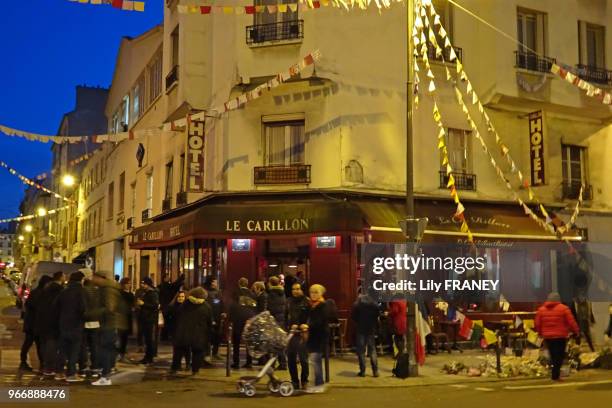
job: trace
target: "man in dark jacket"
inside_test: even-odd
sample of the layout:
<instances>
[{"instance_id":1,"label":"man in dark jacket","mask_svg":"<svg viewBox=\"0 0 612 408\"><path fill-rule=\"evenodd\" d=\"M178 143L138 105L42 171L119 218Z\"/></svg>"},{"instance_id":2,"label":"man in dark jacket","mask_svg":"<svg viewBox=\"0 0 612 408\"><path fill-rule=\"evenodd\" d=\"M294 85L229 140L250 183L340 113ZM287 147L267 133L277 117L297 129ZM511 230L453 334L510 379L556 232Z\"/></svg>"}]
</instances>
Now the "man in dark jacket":
<instances>
[{"instance_id":1,"label":"man in dark jacket","mask_svg":"<svg viewBox=\"0 0 612 408\"><path fill-rule=\"evenodd\" d=\"M133 321L132 316L135 303L135 296L130 289L131 283L130 278L124 278L120 280L122 304L121 311L123 314L126 321L126 329L118 330L119 344L118 350L119 354L119 358L121 362L127 362L126 356L128 338L132 331Z\"/></svg>"},{"instance_id":2,"label":"man in dark jacket","mask_svg":"<svg viewBox=\"0 0 612 408\"><path fill-rule=\"evenodd\" d=\"M181 360L187 353L192 352L192 374L197 374L203 363L205 351L209 345L209 336L212 325L212 311L206 300L206 292L202 287L198 287L191 290L187 299L181 309L181 313L178 317L174 339L175 351L172 364L171 372L176 372L180 367Z\"/></svg>"},{"instance_id":3,"label":"man in dark jacket","mask_svg":"<svg viewBox=\"0 0 612 408\"><path fill-rule=\"evenodd\" d=\"M369 355L373 374L374 377L379 377L378 370L376 347L375 342L375 335L377 331L378 324L378 320L380 312L378 305L373 301L369 295L360 295L353 306L351 315L352 319L355 323L356 341L356 350L359 362L359 371L358 376L365 377L365 364L366 350Z\"/></svg>"},{"instance_id":4,"label":"man in dark jacket","mask_svg":"<svg viewBox=\"0 0 612 408\"><path fill-rule=\"evenodd\" d=\"M560 297L557 292L550 293L546 302L537 310L535 321L535 329L544 339L550 355L552 370L552 380L559 380L561 366L565 357L565 351L568 335L572 333L577 336L579 335L579 328L569 308L560 302Z\"/></svg>"},{"instance_id":5,"label":"man in dark jacket","mask_svg":"<svg viewBox=\"0 0 612 408\"><path fill-rule=\"evenodd\" d=\"M305 342L301 332L303 325L307 324L309 308L309 302L307 297L303 293L300 282L295 282L292 288L292 297L287 300L287 328L293 332L293 335L287 349L288 365L291 380L296 389L307 389L309 374L308 355ZM298 370L297 366L298 358L301 368L301 376L298 376Z\"/></svg>"},{"instance_id":6,"label":"man in dark jacket","mask_svg":"<svg viewBox=\"0 0 612 408\"><path fill-rule=\"evenodd\" d=\"M29 296L25 303L25 309L23 329L25 336L22 346L20 355L21 361L19 368L21 370L32 371L32 369L27 362L29 351L33 343L35 343L39 362L39 370L43 371L43 357L40 338L35 335L35 327L36 311L39 306L39 301L44 288L52 279L50 276L42 275L36 288L31 291Z\"/></svg>"},{"instance_id":7,"label":"man in dark jacket","mask_svg":"<svg viewBox=\"0 0 612 408\"><path fill-rule=\"evenodd\" d=\"M319 284L314 284L309 288L310 300L310 306L307 325L308 331L307 349L309 354L309 359L314 371L314 386L308 387L305 392L312 393L320 393L325 391L322 361L327 349L329 338L329 318L327 310L328 305L324 299L325 288Z\"/></svg>"},{"instance_id":8,"label":"man in dark jacket","mask_svg":"<svg viewBox=\"0 0 612 408\"><path fill-rule=\"evenodd\" d=\"M125 319L121 312L121 308L122 300L118 284L111 273L103 271L96 271L93 278L93 282L98 286L98 292L100 301L99 308L92 313L93 316L97 317L100 323L100 328L98 334L98 357L101 370L100 379L92 383L92 385L101 386L105 386L112 385L110 374L116 359L116 334L117 330L126 329L126 324Z\"/></svg>"},{"instance_id":9,"label":"man in dark jacket","mask_svg":"<svg viewBox=\"0 0 612 408\"><path fill-rule=\"evenodd\" d=\"M172 318L168 312L168 307L170 303L174 298L184 282L185 278L184 274L181 274L175 282L171 282L170 276L168 274L164 274L162 278L162 283L158 286L159 296L159 303L165 323L161 331L161 340L166 342L169 338L169 333L173 324L171 322Z\"/></svg>"},{"instance_id":10,"label":"man in dark jacket","mask_svg":"<svg viewBox=\"0 0 612 408\"><path fill-rule=\"evenodd\" d=\"M285 327L286 303L285 290L280 284L280 279L276 276L271 276L268 281L267 304L267 308L271 315L273 316L280 327ZM279 363L278 370L287 370L287 362L284 352L280 352L278 355L278 361Z\"/></svg>"},{"instance_id":11,"label":"man in dark jacket","mask_svg":"<svg viewBox=\"0 0 612 408\"><path fill-rule=\"evenodd\" d=\"M52 281L47 284L43 290L39 300L35 320L35 335L41 338L43 354L43 374L47 376L54 376L57 368L58 356L58 339L59 335L58 318L56 303L57 298L62 290L65 279L64 273L60 271L53 274ZM58 377L62 379L60 374Z\"/></svg>"},{"instance_id":12,"label":"man in dark jacket","mask_svg":"<svg viewBox=\"0 0 612 408\"><path fill-rule=\"evenodd\" d=\"M93 271L88 268L79 269L85 276L83 285L85 304L85 320L81 345L81 349L79 361L79 374L86 374L87 369L91 375L99 375L99 370L97 350L98 335L100 323L96 317L92 316L92 313L99 308L99 301L98 288L93 282Z\"/></svg>"},{"instance_id":13,"label":"man in dark jacket","mask_svg":"<svg viewBox=\"0 0 612 408\"><path fill-rule=\"evenodd\" d=\"M154 337L154 331L158 320L159 306L159 301L158 294L154 287L153 282L150 277L145 277L142 282L144 293L142 299L137 299L137 304L140 308L140 322L143 333L145 345L145 353L144 358L139 362L142 364L152 364L155 352Z\"/></svg>"},{"instance_id":14,"label":"man in dark jacket","mask_svg":"<svg viewBox=\"0 0 612 408\"><path fill-rule=\"evenodd\" d=\"M218 282L216 278L211 275L207 277L203 287L208 292L207 302L211 308L213 319L213 325L211 329L210 338L211 349L213 358L221 359L218 353L222 335L223 318L225 317L224 311L224 307L221 294L218 288Z\"/></svg>"},{"instance_id":15,"label":"man in dark jacket","mask_svg":"<svg viewBox=\"0 0 612 408\"><path fill-rule=\"evenodd\" d=\"M233 361L232 368L236 369L240 369L240 345L242 337L242 333L247 320L256 314L257 303L254 295L248 288L248 279L243 277L239 279L238 285L239 287L234 296L234 300L230 310L230 317L233 327L232 335L233 349ZM245 368L252 368L252 358L247 352Z\"/></svg>"},{"instance_id":16,"label":"man in dark jacket","mask_svg":"<svg viewBox=\"0 0 612 408\"><path fill-rule=\"evenodd\" d=\"M70 275L68 284L66 288L62 290L57 299L57 305L59 316L59 325L60 335L59 339L60 357L60 363L57 365L62 368L66 365L66 380L70 382L82 381L76 374L76 366L81 347L85 317L85 294L82 284L84 277L83 272L75 272Z\"/></svg>"}]
</instances>

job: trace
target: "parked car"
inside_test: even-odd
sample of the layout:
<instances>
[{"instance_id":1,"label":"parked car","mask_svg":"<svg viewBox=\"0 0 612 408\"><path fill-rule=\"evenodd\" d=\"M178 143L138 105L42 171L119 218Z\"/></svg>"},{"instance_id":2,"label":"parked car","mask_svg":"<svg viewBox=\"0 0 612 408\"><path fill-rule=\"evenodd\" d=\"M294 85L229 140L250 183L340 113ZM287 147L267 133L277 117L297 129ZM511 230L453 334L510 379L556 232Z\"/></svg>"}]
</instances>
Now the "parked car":
<instances>
[{"instance_id":1,"label":"parked car","mask_svg":"<svg viewBox=\"0 0 612 408\"><path fill-rule=\"evenodd\" d=\"M40 278L44 275L52 276L56 271L63 271L68 276L72 273L84 267L80 264L45 261L38 261L25 267L24 272L20 274L20 278L17 282L14 289L17 297L16 304L18 307L22 308L31 290L37 285Z\"/></svg>"}]
</instances>

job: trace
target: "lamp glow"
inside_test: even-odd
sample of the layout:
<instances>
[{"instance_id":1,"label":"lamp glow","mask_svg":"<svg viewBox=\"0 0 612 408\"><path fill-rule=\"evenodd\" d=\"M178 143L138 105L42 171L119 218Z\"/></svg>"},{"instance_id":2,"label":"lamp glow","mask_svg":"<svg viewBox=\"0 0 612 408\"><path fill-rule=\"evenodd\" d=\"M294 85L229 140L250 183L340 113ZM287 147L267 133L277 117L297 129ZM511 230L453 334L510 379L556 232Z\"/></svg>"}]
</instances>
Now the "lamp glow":
<instances>
[{"instance_id":1,"label":"lamp glow","mask_svg":"<svg viewBox=\"0 0 612 408\"><path fill-rule=\"evenodd\" d=\"M76 181L74 177L75 176L69 175L71 174L67 174L62 177L62 184L67 187L73 187Z\"/></svg>"}]
</instances>

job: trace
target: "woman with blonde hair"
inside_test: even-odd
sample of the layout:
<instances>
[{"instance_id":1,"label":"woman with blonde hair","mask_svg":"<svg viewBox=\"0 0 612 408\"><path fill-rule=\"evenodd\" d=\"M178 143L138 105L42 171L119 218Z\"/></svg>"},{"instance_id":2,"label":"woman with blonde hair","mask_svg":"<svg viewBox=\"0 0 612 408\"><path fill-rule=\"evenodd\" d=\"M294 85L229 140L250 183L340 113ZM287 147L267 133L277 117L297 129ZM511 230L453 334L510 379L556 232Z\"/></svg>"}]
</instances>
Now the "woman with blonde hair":
<instances>
[{"instance_id":1,"label":"woman with blonde hair","mask_svg":"<svg viewBox=\"0 0 612 408\"><path fill-rule=\"evenodd\" d=\"M327 348L329 333L327 305L324 296L326 290L325 287L319 284L314 284L309 288L310 302L309 314L307 322L308 333L307 348L310 363L314 376L314 386L307 388L306 392L311 393L321 393L325 391L322 361Z\"/></svg>"}]
</instances>

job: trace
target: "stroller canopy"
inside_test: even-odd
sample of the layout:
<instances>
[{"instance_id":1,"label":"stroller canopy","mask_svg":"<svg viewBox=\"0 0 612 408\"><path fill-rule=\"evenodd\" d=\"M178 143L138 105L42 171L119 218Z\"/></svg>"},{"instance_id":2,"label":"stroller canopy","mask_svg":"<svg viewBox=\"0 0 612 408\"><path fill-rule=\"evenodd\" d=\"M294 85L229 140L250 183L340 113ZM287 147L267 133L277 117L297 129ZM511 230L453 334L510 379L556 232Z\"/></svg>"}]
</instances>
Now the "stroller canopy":
<instances>
[{"instance_id":1,"label":"stroller canopy","mask_svg":"<svg viewBox=\"0 0 612 408\"><path fill-rule=\"evenodd\" d=\"M248 320L245 326L242 336L247 346L248 352L251 356L258 358L268 353L278 353L282 351L287 347L288 339L288 335L278 324L275 319L267 310Z\"/></svg>"}]
</instances>

